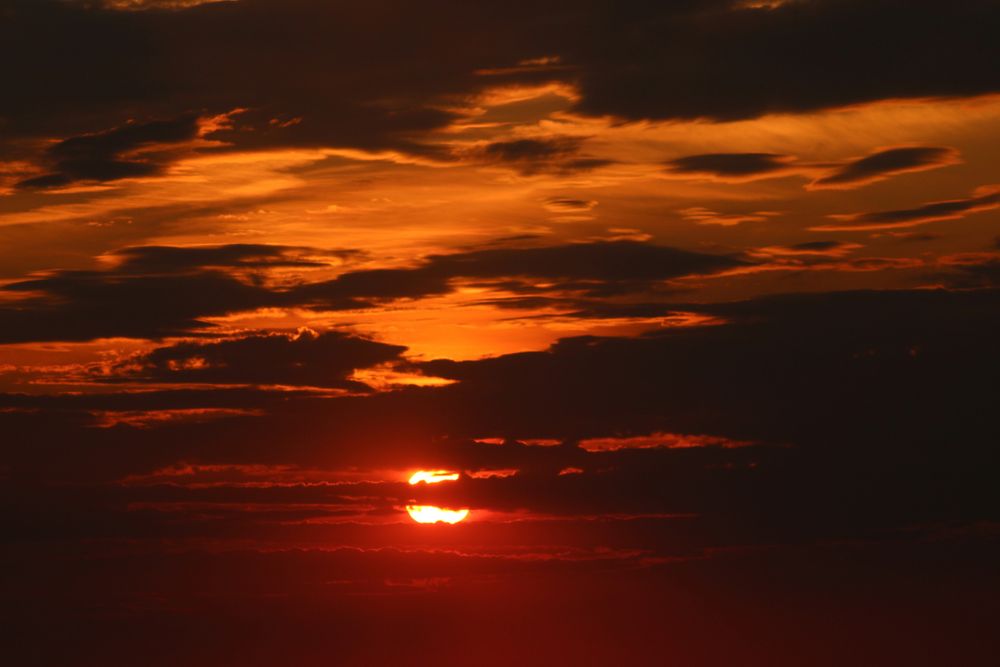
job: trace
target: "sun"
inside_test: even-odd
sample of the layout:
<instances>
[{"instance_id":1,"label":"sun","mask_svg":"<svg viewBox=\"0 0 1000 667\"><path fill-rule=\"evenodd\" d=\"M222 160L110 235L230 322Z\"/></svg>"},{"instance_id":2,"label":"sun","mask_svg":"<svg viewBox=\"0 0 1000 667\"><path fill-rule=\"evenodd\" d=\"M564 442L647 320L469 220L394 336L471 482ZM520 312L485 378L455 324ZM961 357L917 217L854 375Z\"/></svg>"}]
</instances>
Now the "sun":
<instances>
[{"instance_id":1,"label":"sun","mask_svg":"<svg viewBox=\"0 0 1000 667\"><path fill-rule=\"evenodd\" d=\"M425 524L443 523L454 524L461 522L468 517L470 513L470 509L450 510L428 505L407 505L406 510L410 517L418 523Z\"/></svg>"},{"instance_id":2,"label":"sun","mask_svg":"<svg viewBox=\"0 0 1000 667\"><path fill-rule=\"evenodd\" d=\"M430 505L417 505L406 505L405 509L411 518L418 523L425 524L434 524L439 523L456 524L467 518L470 514L470 510L466 508L460 509L447 509ZM450 481L457 481L460 473L443 470L421 470L412 474L408 481L410 485L415 485L420 483L433 484Z\"/></svg>"},{"instance_id":3,"label":"sun","mask_svg":"<svg viewBox=\"0 0 1000 667\"><path fill-rule=\"evenodd\" d=\"M414 473L409 479L409 484L414 485L422 482L430 484L446 481L457 481L460 473L441 470L429 471L425 471L421 470Z\"/></svg>"}]
</instances>

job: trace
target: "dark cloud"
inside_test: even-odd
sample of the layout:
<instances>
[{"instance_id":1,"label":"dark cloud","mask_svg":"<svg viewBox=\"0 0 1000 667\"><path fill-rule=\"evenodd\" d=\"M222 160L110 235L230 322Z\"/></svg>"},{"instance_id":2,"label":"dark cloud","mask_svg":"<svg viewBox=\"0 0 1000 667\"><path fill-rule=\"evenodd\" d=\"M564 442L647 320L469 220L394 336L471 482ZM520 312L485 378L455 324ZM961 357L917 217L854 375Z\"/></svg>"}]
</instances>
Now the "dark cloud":
<instances>
[{"instance_id":1,"label":"dark cloud","mask_svg":"<svg viewBox=\"0 0 1000 667\"><path fill-rule=\"evenodd\" d=\"M490 86L562 82L579 86L578 112L629 119L750 118L773 112L799 112L883 99L976 95L1000 89L995 69L998 11L990 0L945 4L923 0L814 0L761 9L708 0L658 6L639 0L626 2L550 0L516 7L494 1L459 7L444 1L415 4L395 1L346 8L312 0L220 2L174 11L108 12L91 3L69 3L52 0L8 0L0 36L0 58L22 64L10 72L1 110L8 142L24 151L23 141L73 136L79 150L95 136L116 134L132 119L142 128L149 119L242 112L231 117L232 128L220 127L210 136L241 148L328 145L400 150L447 159L431 135L457 118L454 103ZM111 179L150 171L150 164L116 159L104 151L95 163L70 164L33 183L39 187L78 178ZM558 56L561 67L517 67L518 63ZM599 167L594 158L580 157L568 169ZM490 149L497 160L531 147ZM57 45L40 53L34 46L40 43ZM425 26L418 37L411 26Z\"/></svg>"},{"instance_id":2,"label":"dark cloud","mask_svg":"<svg viewBox=\"0 0 1000 667\"><path fill-rule=\"evenodd\" d=\"M826 173L808 184L807 189L846 189L858 187L902 174L932 169L957 163L960 157L954 149L942 147L900 147L882 150L861 158L836 164L809 162L785 155L766 153L717 153L693 155L675 159L666 163L668 173L686 176L699 176L711 179L741 181L792 175L808 176L818 171Z\"/></svg>"},{"instance_id":3,"label":"dark cloud","mask_svg":"<svg viewBox=\"0 0 1000 667\"><path fill-rule=\"evenodd\" d=\"M122 125L129 119L167 118L189 113L212 116L241 110L209 136L245 149L284 146L345 146L375 150L392 149L447 158L425 135L446 126L459 115L444 108L486 84L476 71L530 56L552 25L552 19L501 6L456 8L452 3L436 2L419 7L395 1L375 5L342 7L312 0L294 0L277 4L268 0L210 3L184 10L127 12L102 10L94 3L68 3L55 0L10 0L0 39L0 56L11 61L40 43L59 45L35 56L8 80L12 93L0 105L8 136L36 139L80 135ZM527 41L524 47L511 48L516 36ZM428 27L418 36L411 30L413 24Z\"/></svg>"},{"instance_id":4,"label":"dark cloud","mask_svg":"<svg viewBox=\"0 0 1000 667\"><path fill-rule=\"evenodd\" d=\"M482 154L485 158L505 162L534 161L546 161L576 153L579 149L581 140L574 138L526 139L491 143L483 147Z\"/></svg>"},{"instance_id":5,"label":"dark cloud","mask_svg":"<svg viewBox=\"0 0 1000 667\"><path fill-rule=\"evenodd\" d=\"M382 343L335 331L319 333L309 330L303 330L293 334L269 333L208 342L187 342L158 348L121 361L109 369L109 379L115 380L192 383L305 386L365 390L367 385L349 378L354 371L399 359L406 348Z\"/></svg>"},{"instance_id":6,"label":"dark cloud","mask_svg":"<svg viewBox=\"0 0 1000 667\"><path fill-rule=\"evenodd\" d=\"M126 248L112 255L121 261L105 271L62 271L5 285L2 290L22 297L0 309L0 341L10 343L53 340L78 341L110 337L161 338L202 332L209 327L203 318L267 307L309 307L324 310L356 309L395 300L447 294L455 279L498 281L511 278L556 280L558 284L550 289L597 293L623 293L650 290L665 281L685 276L711 274L746 265L745 260L642 243L623 241L522 248L498 248L432 256L413 268L347 271L333 280L269 286L265 270L269 268L322 266L324 257L351 258L358 253L347 250L324 251L290 247L247 244L183 248L160 246ZM534 291L530 283L507 281L512 288Z\"/></svg>"},{"instance_id":7,"label":"dark cloud","mask_svg":"<svg viewBox=\"0 0 1000 667\"><path fill-rule=\"evenodd\" d=\"M107 270L64 270L4 285L1 290L21 297L0 308L0 341L8 343L53 340L80 341L119 336L152 339L188 335L210 327L202 318L261 308L301 305L307 295L267 284L267 270L278 268L311 268L327 266L326 259L346 259L358 254L352 251L331 251L257 244L234 244L222 246L184 247L158 246L128 247L108 255L115 263ZM351 307L362 302L351 299L365 294L357 287L335 307Z\"/></svg>"},{"instance_id":8,"label":"dark cloud","mask_svg":"<svg viewBox=\"0 0 1000 667\"><path fill-rule=\"evenodd\" d=\"M450 291L449 280L458 279L496 281L511 278L542 279L558 283L545 289L596 292L644 291L659 283L684 276L711 274L746 265L744 261L732 257L712 255L638 242L617 241L572 244L557 246L518 248L495 248L429 257L423 265L412 269L360 271L345 274L329 282L305 285L295 291L296 296L305 300L314 299L317 305L359 297L390 298L425 296ZM509 289L533 291L529 283L505 281L503 285Z\"/></svg>"},{"instance_id":9,"label":"dark cloud","mask_svg":"<svg viewBox=\"0 0 1000 667\"><path fill-rule=\"evenodd\" d=\"M921 205L914 208L854 214L829 216L837 221L811 228L818 231L876 230L911 227L933 222L960 219L972 214L995 209L1000 207L1000 190L995 186L980 187L970 198L934 202Z\"/></svg>"},{"instance_id":10,"label":"dark cloud","mask_svg":"<svg viewBox=\"0 0 1000 667\"><path fill-rule=\"evenodd\" d=\"M942 257L939 261L943 268L941 272L930 277L935 280L954 288L968 289L1000 287L1000 253L991 252L956 255Z\"/></svg>"},{"instance_id":11,"label":"dark cloud","mask_svg":"<svg viewBox=\"0 0 1000 667\"><path fill-rule=\"evenodd\" d=\"M731 257L694 252L668 247L630 241L579 243L548 247L491 249L431 257L428 263L430 271L443 272L456 277L481 278L499 278L511 276L526 276L543 278L585 280L608 282L621 281L662 281L687 275L713 273L742 266L742 262Z\"/></svg>"},{"instance_id":12,"label":"dark cloud","mask_svg":"<svg viewBox=\"0 0 1000 667\"><path fill-rule=\"evenodd\" d=\"M332 280L301 285L292 290L292 298L295 302L321 309L348 309L367 306L373 302L385 302L397 299L416 298L445 294L451 291L448 280L452 277L446 273L417 268L413 269L380 269L362 270L346 273Z\"/></svg>"},{"instance_id":13,"label":"dark cloud","mask_svg":"<svg viewBox=\"0 0 1000 667\"><path fill-rule=\"evenodd\" d=\"M986 378L1000 362L998 291L917 291L790 295L707 306L676 305L722 318L728 323L657 331L637 338L567 338L548 349L470 361L437 360L413 365L426 373L456 380L453 385L338 398L294 396L255 401L267 414L201 423L179 422L141 431L126 425L97 429L79 413L104 408L163 408L171 392L143 396L65 397L56 411L52 397L4 397L0 419L8 436L1 463L24 479L106 481L183 462L201 465L286 465L336 470L435 467L469 470L512 468L522 471L512 478L468 480L454 486L415 490L420 498L481 508L578 515L596 512L693 514L699 517L686 534L698 545L766 544L895 535L911 526L997 520L1000 502L990 475L997 465L994 443L1000 434L990 409L1000 397L992 383L969 377L968 368L979 368ZM242 359L250 346L265 350L258 356L279 373L298 363L322 365L337 345L296 348L293 341L251 341L165 348L150 372L169 377L169 362L194 358ZM576 445L581 439L625 437L659 433L704 434L756 444L740 447L711 446L587 452ZM398 502L399 485L356 487L354 492ZM563 445L539 448L515 440L553 438ZM199 392L178 394L179 405L194 406ZM486 437L508 439L502 446L471 442ZM566 466L580 469L579 475L557 475Z\"/></svg>"},{"instance_id":14,"label":"dark cloud","mask_svg":"<svg viewBox=\"0 0 1000 667\"><path fill-rule=\"evenodd\" d=\"M322 267L330 263L317 258L349 258L359 255L359 251L321 251L314 249L262 244L230 244L221 246L141 246L124 248L114 252L110 255L119 261L114 271L121 274L178 273L205 268L221 268L225 267L253 269L288 267Z\"/></svg>"},{"instance_id":15,"label":"dark cloud","mask_svg":"<svg viewBox=\"0 0 1000 667\"><path fill-rule=\"evenodd\" d=\"M930 421L948 409L962 414L988 398L969 387L960 397L951 393L969 364L984 363L998 353L987 332L999 326L989 311L998 298L996 291L958 293L918 291L914 292L867 292L777 297L713 306L675 304L674 309L707 313L731 321L725 325L668 329L635 339L585 337L562 340L550 350L470 362L436 361L421 365L425 372L460 381L456 386L444 389L491 406L498 418L489 420L496 434L518 437L593 437L606 417L634 425L638 431L717 432L738 439L785 441L825 439L840 430L900 429L889 416L922 405L937 411ZM967 336L968 348L959 351L950 342L957 336ZM528 386L538 389L537 398L524 393ZM816 423L826 424L824 434L815 433ZM909 418L905 422L914 426L920 419ZM883 411L877 420L871 411Z\"/></svg>"},{"instance_id":16,"label":"dark cloud","mask_svg":"<svg viewBox=\"0 0 1000 667\"><path fill-rule=\"evenodd\" d=\"M546 199L544 205L547 210L558 213L576 213L589 211L598 205L598 202L594 200L588 200L566 197L551 197Z\"/></svg>"},{"instance_id":17,"label":"dark cloud","mask_svg":"<svg viewBox=\"0 0 1000 667\"><path fill-rule=\"evenodd\" d=\"M667 167L670 172L680 174L704 175L735 179L759 177L763 175L774 175L788 169L790 158L782 155L767 153L714 153L682 157L668 162Z\"/></svg>"},{"instance_id":18,"label":"dark cloud","mask_svg":"<svg viewBox=\"0 0 1000 667\"><path fill-rule=\"evenodd\" d=\"M904 147L884 150L845 164L830 174L814 181L809 187L814 188L854 187L884 179L890 176L917 171L921 171L955 163L959 157L953 149L938 147Z\"/></svg>"},{"instance_id":19,"label":"dark cloud","mask_svg":"<svg viewBox=\"0 0 1000 667\"><path fill-rule=\"evenodd\" d=\"M201 318L265 307L286 305L288 297L283 290L265 285L265 269L324 266L322 258L344 258L355 254L348 251L322 251L284 246L255 244L233 244L222 246L187 247L151 246L125 248L109 255L116 262L107 270L64 270L4 285L1 290L21 297L0 308L0 341L9 343L56 340L81 341L118 336L156 339L190 334L209 327Z\"/></svg>"},{"instance_id":20,"label":"dark cloud","mask_svg":"<svg viewBox=\"0 0 1000 667\"><path fill-rule=\"evenodd\" d=\"M507 165L525 175L532 175L540 173L559 173L566 174L591 170L612 164L612 160L600 159L580 154L584 139L576 137L551 137L542 139L523 139L493 142L471 150L467 154L474 159L490 164Z\"/></svg>"},{"instance_id":21,"label":"dark cloud","mask_svg":"<svg viewBox=\"0 0 1000 667\"><path fill-rule=\"evenodd\" d=\"M809 111L885 99L973 95L998 91L1000 79L991 64L999 54L991 36L1000 21L996 4L987 0L945 4L932 0L810 0L757 8L746 2L741 9L707 4L676 15L644 3L619 3L596 10L602 21L586 43L573 44L569 61L580 66L581 99L576 107L584 113L634 119L704 118L722 120L750 118L769 113Z\"/></svg>"},{"instance_id":22,"label":"dark cloud","mask_svg":"<svg viewBox=\"0 0 1000 667\"><path fill-rule=\"evenodd\" d=\"M45 151L44 160L51 169L50 173L25 180L17 185L22 188L42 188L64 186L80 181L93 181L102 182L159 173L164 167L164 163L154 157L135 156L132 152L142 148L191 140L197 136L199 128L196 116L186 116L174 120L125 125L108 131L64 139Z\"/></svg>"},{"instance_id":23,"label":"dark cloud","mask_svg":"<svg viewBox=\"0 0 1000 667\"><path fill-rule=\"evenodd\" d=\"M203 270L176 275L119 275L112 271L61 271L49 276L5 285L4 291L25 294L24 298L0 307L0 341L7 343L35 341L82 341L110 337L159 338L189 334L208 326L200 318L275 305L279 299L268 289L245 282L222 271Z\"/></svg>"}]
</instances>

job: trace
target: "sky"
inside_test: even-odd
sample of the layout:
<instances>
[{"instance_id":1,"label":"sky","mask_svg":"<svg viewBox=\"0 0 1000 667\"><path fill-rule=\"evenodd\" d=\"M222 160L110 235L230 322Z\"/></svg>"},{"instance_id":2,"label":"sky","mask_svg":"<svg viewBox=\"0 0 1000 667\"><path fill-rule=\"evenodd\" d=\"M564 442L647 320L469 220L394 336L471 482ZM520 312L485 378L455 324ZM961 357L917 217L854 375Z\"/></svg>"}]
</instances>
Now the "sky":
<instances>
[{"instance_id":1,"label":"sky","mask_svg":"<svg viewBox=\"0 0 1000 667\"><path fill-rule=\"evenodd\" d=\"M14 638L3 661L13 667L477 665L875 666L994 665L1000 594L1000 425L1000 40L1000 4L992 0L536 0L532 3L369 0L0 0L0 527L0 620Z\"/></svg>"}]
</instances>

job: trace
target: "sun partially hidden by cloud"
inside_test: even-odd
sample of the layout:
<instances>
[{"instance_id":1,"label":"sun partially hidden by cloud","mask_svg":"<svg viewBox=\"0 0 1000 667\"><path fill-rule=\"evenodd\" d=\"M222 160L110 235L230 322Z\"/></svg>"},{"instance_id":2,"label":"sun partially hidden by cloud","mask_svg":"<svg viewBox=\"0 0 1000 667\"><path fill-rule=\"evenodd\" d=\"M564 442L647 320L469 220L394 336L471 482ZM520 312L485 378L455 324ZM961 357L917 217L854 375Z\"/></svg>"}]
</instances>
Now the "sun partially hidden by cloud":
<instances>
[{"instance_id":1,"label":"sun partially hidden by cloud","mask_svg":"<svg viewBox=\"0 0 1000 667\"><path fill-rule=\"evenodd\" d=\"M443 523L454 524L461 522L468 517L470 513L469 509L452 510L426 505L407 505L406 510L412 519L418 523L425 524Z\"/></svg>"},{"instance_id":2,"label":"sun partially hidden by cloud","mask_svg":"<svg viewBox=\"0 0 1000 667\"><path fill-rule=\"evenodd\" d=\"M470 515L470 510L466 508L458 509L448 509L432 505L414 504L408 504L405 508L410 517L419 524L431 524L440 523L455 524L464 520ZM459 473L442 470L422 470L414 473L408 480L410 485L425 484L435 484L452 481L457 481L460 477Z\"/></svg>"},{"instance_id":3,"label":"sun partially hidden by cloud","mask_svg":"<svg viewBox=\"0 0 1000 667\"><path fill-rule=\"evenodd\" d=\"M459 479L459 473L436 470L434 471L417 471L408 480L409 484L414 485L420 483L434 484L446 481L454 481Z\"/></svg>"}]
</instances>

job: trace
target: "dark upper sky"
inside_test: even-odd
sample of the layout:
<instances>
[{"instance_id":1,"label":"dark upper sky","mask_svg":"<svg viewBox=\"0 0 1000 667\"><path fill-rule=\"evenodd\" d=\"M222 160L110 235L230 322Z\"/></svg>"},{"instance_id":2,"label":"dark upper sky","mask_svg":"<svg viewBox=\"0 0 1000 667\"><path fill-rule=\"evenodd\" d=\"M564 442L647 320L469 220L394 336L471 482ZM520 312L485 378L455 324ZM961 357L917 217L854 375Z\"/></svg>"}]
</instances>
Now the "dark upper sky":
<instances>
[{"instance_id":1,"label":"dark upper sky","mask_svg":"<svg viewBox=\"0 0 1000 667\"><path fill-rule=\"evenodd\" d=\"M377 0L0 0L0 515L0 620L17 635L13 667L468 665L993 665L1000 523L996 410L1000 396L1000 4L992 0L540 0L532 3ZM447 479L408 484L421 469Z\"/></svg>"}]
</instances>

